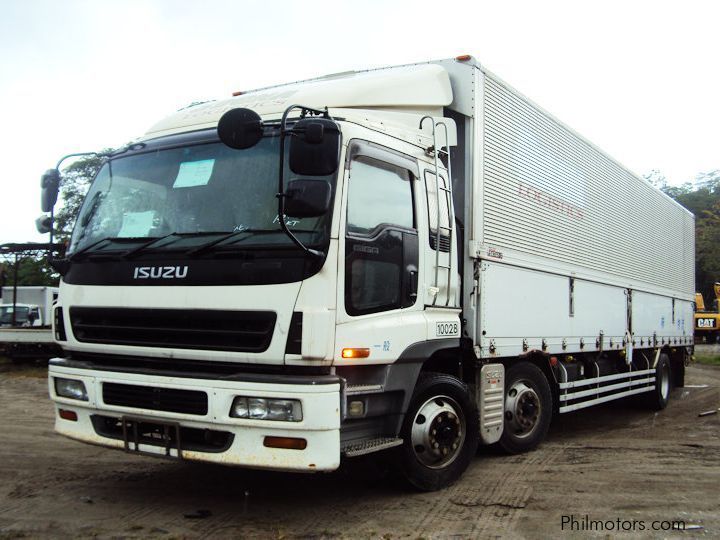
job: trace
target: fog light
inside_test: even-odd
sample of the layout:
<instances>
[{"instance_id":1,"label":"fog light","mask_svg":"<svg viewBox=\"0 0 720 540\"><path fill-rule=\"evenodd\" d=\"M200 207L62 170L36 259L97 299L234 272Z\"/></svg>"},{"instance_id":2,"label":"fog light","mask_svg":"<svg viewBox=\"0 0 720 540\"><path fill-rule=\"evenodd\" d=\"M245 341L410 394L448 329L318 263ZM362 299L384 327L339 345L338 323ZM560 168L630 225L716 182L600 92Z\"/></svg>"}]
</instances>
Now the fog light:
<instances>
[{"instance_id":1,"label":"fog light","mask_svg":"<svg viewBox=\"0 0 720 540\"><path fill-rule=\"evenodd\" d=\"M84 401L89 401L84 383L82 381L62 378L55 378L54 382L56 394L61 397Z\"/></svg>"},{"instance_id":2,"label":"fog light","mask_svg":"<svg viewBox=\"0 0 720 540\"><path fill-rule=\"evenodd\" d=\"M276 399L238 396L234 399L230 411L230 417L277 421L284 421L299 422L303 419L301 402L299 400L285 399Z\"/></svg>"},{"instance_id":3,"label":"fog light","mask_svg":"<svg viewBox=\"0 0 720 540\"><path fill-rule=\"evenodd\" d=\"M364 401L351 401L348 405L348 411L347 409L348 416L353 417L360 417L364 415Z\"/></svg>"}]
</instances>

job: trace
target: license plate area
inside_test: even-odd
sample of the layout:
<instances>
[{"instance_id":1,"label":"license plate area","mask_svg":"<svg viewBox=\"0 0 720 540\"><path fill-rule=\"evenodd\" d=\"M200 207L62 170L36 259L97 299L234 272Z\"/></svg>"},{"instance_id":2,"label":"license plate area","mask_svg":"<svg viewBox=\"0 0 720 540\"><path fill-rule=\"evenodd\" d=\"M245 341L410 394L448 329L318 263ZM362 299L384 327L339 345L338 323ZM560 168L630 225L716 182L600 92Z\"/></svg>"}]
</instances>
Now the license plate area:
<instances>
[{"instance_id":1,"label":"license plate area","mask_svg":"<svg viewBox=\"0 0 720 540\"><path fill-rule=\"evenodd\" d=\"M132 453L144 454L156 456L156 453L148 452L140 449L140 444L155 446L164 449L165 457L183 459L182 452L181 429L179 424L175 422L162 422L123 415L120 419L125 452ZM176 449L177 455L172 455L171 449Z\"/></svg>"}]
</instances>

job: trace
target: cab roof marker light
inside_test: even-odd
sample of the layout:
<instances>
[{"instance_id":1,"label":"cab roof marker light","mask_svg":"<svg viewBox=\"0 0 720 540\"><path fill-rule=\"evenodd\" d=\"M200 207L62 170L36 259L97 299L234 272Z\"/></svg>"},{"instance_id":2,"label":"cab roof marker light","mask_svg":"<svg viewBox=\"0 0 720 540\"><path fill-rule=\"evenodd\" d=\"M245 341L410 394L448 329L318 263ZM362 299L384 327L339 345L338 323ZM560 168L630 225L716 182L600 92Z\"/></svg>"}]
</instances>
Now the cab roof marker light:
<instances>
[{"instance_id":1,"label":"cab roof marker light","mask_svg":"<svg viewBox=\"0 0 720 540\"><path fill-rule=\"evenodd\" d=\"M472 59L472 56L468 54L464 54L466 55L460 55L455 58L457 60L455 61L463 62L468 61Z\"/></svg>"}]
</instances>

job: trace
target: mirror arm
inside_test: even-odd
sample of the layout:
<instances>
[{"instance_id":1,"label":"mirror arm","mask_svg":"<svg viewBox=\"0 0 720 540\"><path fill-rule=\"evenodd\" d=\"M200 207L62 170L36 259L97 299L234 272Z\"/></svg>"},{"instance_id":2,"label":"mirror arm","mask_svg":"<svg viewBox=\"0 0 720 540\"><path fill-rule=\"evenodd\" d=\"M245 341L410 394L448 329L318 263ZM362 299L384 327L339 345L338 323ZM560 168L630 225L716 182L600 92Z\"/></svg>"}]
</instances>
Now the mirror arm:
<instances>
[{"instance_id":1,"label":"mirror arm","mask_svg":"<svg viewBox=\"0 0 720 540\"><path fill-rule=\"evenodd\" d=\"M80 153L74 153L68 154L59 159L55 168L58 172L62 164L65 160L73 157L92 156L101 156L99 157L109 156L110 154L98 152L84 152ZM48 260L48 264L52 264L54 260L53 251L54 220L54 206L50 211L50 222Z\"/></svg>"},{"instance_id":2,"label":"mirror arm","mask_svg":"<svg viewBox=\"0 0 720 540\"><path fill-rule=\"evenodd\" d=\"M62 162L69 158L74 157L90 156L94 156L105 157L111 155L107 153L95 152L83 152L81 153L73 153L63 156L57 163L56 168L59 172Z\"/></svg>"},{"instance_id":3,"label":"mirror arm","mask_svg":"<svg viewBox=\"0 0 720 540\"><path fill-rule=\"evenodd\" d=\"M286 130L286 123L287 117L292 110L298 108L302 109L302 115L309 111L319 114L327 114L327 108L325 112L298 105L291 105L283 113L280 126L280 148L278 191L277 195L278 201L278 218L281 230L290 238L293 243L305 252L319 258L325 257L324 253L320 251L308 248L290 231L285 222L285 199L287 196L284 191L284 163L285 141L286 134L291 132L291 130Z\"/></svg>"}]
</instances>

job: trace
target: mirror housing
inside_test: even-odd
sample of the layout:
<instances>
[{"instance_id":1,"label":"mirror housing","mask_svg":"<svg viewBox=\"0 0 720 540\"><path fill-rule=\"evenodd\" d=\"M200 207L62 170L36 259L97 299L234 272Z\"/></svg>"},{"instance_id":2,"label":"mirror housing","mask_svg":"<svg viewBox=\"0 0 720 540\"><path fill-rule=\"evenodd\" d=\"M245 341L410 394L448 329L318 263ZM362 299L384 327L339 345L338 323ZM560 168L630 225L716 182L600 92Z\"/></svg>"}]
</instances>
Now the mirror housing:
<instances>
[{"instance_id":1,"label":"mirror housing","mask_svg":"<svg viewBox=\"0 0 720 540\"><path fill-rule=\"evenodd\" d=\"M44 212L51 212L57 201L59 191L60 179L60 173L58 169L49 169L41 176L41 210Z\"/></svg>"},{"instance_id":2,"label":"mirror housing","mask_svg":"<svg viewBox=\"0 0 720 540\"><path fill-rule=\"evenodd\" d=\"M286 216L299 218L312 217L318 217L324 215L328 212L330 206L331 192L331 187L329 182L320 180L293 180L288 183L285 194L284 212Z\"/></svg>"},{"instance_id":3,"label":"mirror housing","mask_svg":"<svg viewBox=\"0 0 720 540\"><path fill-rule=\"evenodd\" d=\"M262 137L263 133L263 126L260 115L250 109L244 108L236 108L225 112L218 122L217 131L220 140L227 146L234 149L246 149L256 145Z\"/></svg>"},{"instance_id":4,"label":"mirror housing","mask_svg":"<svg viewBox=\"0 0 720 540\"><path fill-rule=\"evenodd\" d=\"M334 121L327 118L313 118L299 119L290 131L289 166L293 173L306 176L324 176L332 174L338 169L340 150L340 131L338 126Z\"/></svg>"},{"instance_id":5,"label":"mirror housing","mask_svg":"<svg viewBox=\"0 0 720 540\"><path fill-rule=\"evenodd\" d=\"M36 229L40 234L44 234L49 233L52 229L53 221L51 217L44 214L40 216L35 220Z\"/></svg>"}]
</instances>

